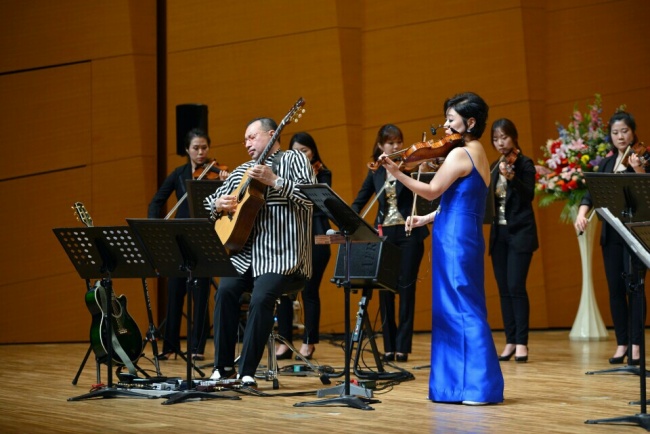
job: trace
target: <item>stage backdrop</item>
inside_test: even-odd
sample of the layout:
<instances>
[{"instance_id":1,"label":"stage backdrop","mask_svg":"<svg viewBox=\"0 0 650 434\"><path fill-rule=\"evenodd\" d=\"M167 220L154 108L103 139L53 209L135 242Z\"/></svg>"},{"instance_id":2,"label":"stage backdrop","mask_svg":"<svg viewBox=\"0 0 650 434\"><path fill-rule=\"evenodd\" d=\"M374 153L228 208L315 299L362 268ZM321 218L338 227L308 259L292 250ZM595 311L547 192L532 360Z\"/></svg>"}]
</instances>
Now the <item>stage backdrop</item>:
<instances>
[{"instance_id":1,"label":"stage backdrop","mask_svg":"<svg viewBox=\"0 0 650 434\"><path fill-rule=\"evenodd\" d=\"M384 123L397 123L405 133L405 146L418 141L431 124L444 123L443 101L457 92L475 91L490 104L490 121L505 116L517 123L523 152L537 160L547 139L556 137L555 120L566 124L576 101L583 107L597 92L602 94L606 119L623 102L637 118L639 138L648 140L650 40L648 25L650 3L638 0L598 1L454 1L388 0L376 3L353 0L215 2L208 0L116 0L111 2L79 0L5 0L0 5L0 195L3 199L1 222L0 300L5 310L0 319L0 343L86 341L91 318L84 302L85 282L79 278L51 229L79 226L70 207L75 200L85 203L96 225L126 225L125 218L146 217L147 205L164 176L186 160L176 155L175 106L192 102L207 105L213 157L233 168L249 159L241 143L247 121L260 115L280 119L299 97L306 99L306 114L299 123L286 128L281 141L285 148L292 133L304 130L314 135L323 160L333 173L333 189L351 203L366 174L377 129ZM541 249L534 255L528 281L532 328L571 327L577 310L581 285L579 248L572 227L559 223L560 205L537 210ZM343 290L329 283L335 265L331 260L322 288L321 332L343 332ZM428 239L417 288L416 330L431 330L431 257ZM143 332L148 328L142 286L138 279L115 279L115 291L128 297L128 308ZM594 253L594 281L599 308L606 323L612 325L600 252ZM486 292L490 326L502 328L498 293L486 254ZM155 279L149 279L156 324L164 318L164 287ZM499 156L491 147L489 132L481 139L492 161ZM377 296L371 303L372 323L378 327Z\"/></svg>"}]
</instances>

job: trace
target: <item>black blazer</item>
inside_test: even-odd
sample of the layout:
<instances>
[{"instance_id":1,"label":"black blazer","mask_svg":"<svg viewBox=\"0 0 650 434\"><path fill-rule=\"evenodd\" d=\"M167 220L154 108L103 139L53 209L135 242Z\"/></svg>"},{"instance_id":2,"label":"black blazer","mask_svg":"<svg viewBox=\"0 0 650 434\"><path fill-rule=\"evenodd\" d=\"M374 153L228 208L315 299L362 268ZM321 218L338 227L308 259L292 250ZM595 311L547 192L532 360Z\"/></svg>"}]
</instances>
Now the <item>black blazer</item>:
<instances>
[{"instance_id":1,"label":"black blazer","mask_svg":"<svg viewBox=\"0 0 650 434\"><path fill-rule=\"evenodd\" d=\"M625 242L615 229L607 223L603 221L603 224L601 230L600 245L602 246L610 244L625 244ZM605 173L614 173L614 168L616 161L617 153L615 152L614 154L602 160L598 168L598 172ZM580 203L580 205L588 205L589 207L593 207L593 202L589 191L587 191ZM634 169L628 165L625 173L635 173ZM650 167L645 168L646 173L649 173Z\"/></svg>"},{"instance_id":2,"label":"black blazer","mask_svg":"<svg viewBox=\"0 0 650 434\"><path fill-rule=\"evenodd\" d=\"M380 167L375 172L369 171L363 183L361 188L351 206L354 211L359 213L370 200L375 193L380 191L385 183L386 175L386 168ZM400 213L405 218L411 215L414 197L413 193L400 182L396 181L397 206ZM374 223L375 227L383 223L388 206L385 193L384 192L377 198L378 206L378 211ZM429 233L427 225L413 228L411 235L418 238L421 241L425 239Z\"/></svg>"},{"instance_id":3,"label":"black blazer","mask_svg":"<svg viewBox=\"0 0 650 434\"><path fill-rule=\"evenodd\" d=\"M533 252L539 248L535 217L532 204L534 198L536 174L534 163L530 158L520 153L514 164L514 170L515 176L511 181L507 181L506 204L506 217L509 243L517 252ZM498 205L495 194L495 188L500 171L494 167L500 162L496 161L491 166L491 180L487 206L496 209ZM491 255L496 237L497 223L497 217L496 212L492 218L489 245L489 252Z\"/></svg>"},{"instance_id":4,"label":"black blazer","mask_svg":"<svg viewBox=\"0 0 650 434\"><path fill-rule=\"evenodd\" d=\"M179 199L186 193L185 180L192 179L193 175L190 162L186 164L178 167L166 178L161 186L154 196L148 207L148 218L161 218L161 210L171 195L175 190L177 199ZM175 218L189 218L190 214L188 200L185 200L178 208L176 212Z\"/></svg>"}]
</instances>

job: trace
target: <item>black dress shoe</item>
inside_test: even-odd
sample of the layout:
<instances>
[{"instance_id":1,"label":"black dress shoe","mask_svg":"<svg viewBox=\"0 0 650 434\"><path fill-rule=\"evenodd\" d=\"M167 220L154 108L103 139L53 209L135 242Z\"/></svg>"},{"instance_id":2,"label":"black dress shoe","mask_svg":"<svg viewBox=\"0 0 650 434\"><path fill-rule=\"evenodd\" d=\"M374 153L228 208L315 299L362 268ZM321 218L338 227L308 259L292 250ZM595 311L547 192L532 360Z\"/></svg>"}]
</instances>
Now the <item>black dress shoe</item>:
<instances>
[{"instance_id":1,"label":"black dress shoe","mask_svg":"<svg viewBox=\"0 0 650 434\"><path fill-rule=\"evenodd\" d=\"M311 360L316 349L315 346L313 346L311 352L307 355L303 355L301 352L301 354L305 359L310 360ZM296 354L295 359L296 361L303 360L297 355Z\"/></svg>"},{"instance_id":2,"label":"black dress shoe","mask_svg":"<svg viewBox=\"0 0 650 434\"><path fill-rule=\"evenodd\" d=\"M396 353L395 358L396 361L399 362L407 362L408 360L408 354L404 354Z\"/></svg>"},{"instance_id":3,"label":"black dress shoe","mask_svg":"<svg viewBox=\"0 0 650 434\"><path fill-rule=\"evenodd\" d=\"M287 349L286 351L280 354L276 354L276 359L278 360L282 360L291 359L292 355L292 353L291 349Z\"/></svg>"},{"instance_id":4,"label":"black dress shoe","mask_svg":"<svg viewBox=\"0 0 650 434\"><path fill-rule=\"evenodd\" d=\"M498 358L499 361L509 361L515 353L517 351L513 350L510 354L506 355L500 355Z\"/></svg>"},{"instance_id":5,"label":"black dress shoe","mask_svg":"<svg viewBox=\"0 0 650 434\"><path fill-rule=\"evenodd\" d=\"M385 353L382 357L383 362L390 362L395 361L395 353L389 352L387 353Z\"/></svg>"},{"instance_id":6,"label":"black dress shoe","mask_svg":"<svg viewBox=\"0 0 650 434\"><path fill-rule=\"evenodd\" d=\"M628 359L628 365L640 365L640 358L636 359L632 358L633 359Z\"/></svg>"},{"instance_id":7,"label":"black dress shoe","mask_svg":"<svg viewBox=\"0 0 650 434\"><path fill-rule=\"evenodd\" d=\"M625 354L619 357L615 357L609 358L609 363L612 364L623 364L626 356Z\"/></svg>"},{"instance_id":8,"label":"black dress shoe","mask_svg":"<svg viewBox=\"0 0 650 434\"><path fill-rule=\"evenodd\" d=\"M528 361L528 355L524 355L526 356L515 356L514 358L515 362L517 362L524 363Z\"/></svg>"}]
</instances>

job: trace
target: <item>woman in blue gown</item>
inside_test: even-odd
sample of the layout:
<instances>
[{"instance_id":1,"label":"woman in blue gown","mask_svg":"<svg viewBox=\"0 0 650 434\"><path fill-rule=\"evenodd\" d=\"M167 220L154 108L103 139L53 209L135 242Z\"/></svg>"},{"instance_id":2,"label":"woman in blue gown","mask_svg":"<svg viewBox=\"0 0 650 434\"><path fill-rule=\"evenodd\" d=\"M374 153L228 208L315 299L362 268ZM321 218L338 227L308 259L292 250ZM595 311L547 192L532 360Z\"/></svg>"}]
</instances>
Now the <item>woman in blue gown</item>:
<instances>
[{"instance_id":1,"label":"woman in blue gown","mask_svg":"<svg viewBox=\"0 0 650 434\"><path fill-rule=\"evenodd\" d=\"M389 159L380 157L383 166L408 188L425 199L432 200L441 196L440 208L427 216L415 216L407 220L407 225L420 226L434 222L432 242L432 320L431 369L429 387L429 399L436 402L462 403L468 405L478 405L503 402L504 382L487 316L484 286L484 254L485 246L482 225L489 182L489 163L482 144L478 141L486 127L488 107L481 97L473 93L463 93L446 100L444 106L446 121L444 126L447 134L460 133L463 138L459 145L449 152L444 162L430 183L419 182L400 172L398 165Z\"/></svg>"}]
</instances>

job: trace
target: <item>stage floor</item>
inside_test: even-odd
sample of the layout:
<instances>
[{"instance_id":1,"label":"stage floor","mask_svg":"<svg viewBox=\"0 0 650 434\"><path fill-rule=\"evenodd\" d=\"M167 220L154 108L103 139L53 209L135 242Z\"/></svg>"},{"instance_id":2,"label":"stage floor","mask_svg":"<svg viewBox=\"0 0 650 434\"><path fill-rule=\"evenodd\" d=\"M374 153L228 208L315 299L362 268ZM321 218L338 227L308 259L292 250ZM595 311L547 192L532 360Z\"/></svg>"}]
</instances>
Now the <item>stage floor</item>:
<instances>
[{"instance_id":1,"label":"stage floor","mask_svg":"<svg viewBox=\"0 0 650 434\"><path fill-rule=\"evenodd\" d=\"M274 391L272 383L258 379L259 395L239 394L240 400L217 399L162 405L165 399L143 399L133 398L97 399L69 402L68 398L85 394L97 380L93 353L76 386L71 384L88 348L88 344L0 345L0 433L101 432L121 433L142 432L191 433L314 432L368 432L511 433L610 433L641 432L639 425L585 424L584 420L628 416L640 413L640 406L628 404L640 399L640 377L632 372L590 375L584 372L613 368L607 363L616 348L612 333L607 341L570 341L567 331L534 331L530 336L529 363L501 362L505 381L505 403L498 405L477 407L449 404L436 404L427 400L430 334L415 334L413 352L406 363L395 364L414 375L415 379L376 390L373 396L382 403L372 404L372 411L343 407L294 407L295 403L317 401L316 390L326 388L316 376L301 377L281 374L279 378L280 388ZM337 373L342 371L344 360L341 340L323 340L317 347L314 362L332 367ZM160 362L163 376L186 378L186 364L179 359ZM503 332L494 332L495 342L498 352L504 346ZM141 359L140 366L151 374L155 375L153 363ZM209 341L204 364L209 364L214 349ZM369 367L373 366L371 353L365 350L362 356ZM107 382L106 367L101 367L101 380ZM151 345L146 345L145 355L151 359ZM292 360L282 360L280 366L298 363ZM211 374L211 367L205 367L206 378ZM396 368L385 366L387 372L396 372ZM331 379L334 386L343 376Z\"/></svg>"}]
</instances>

